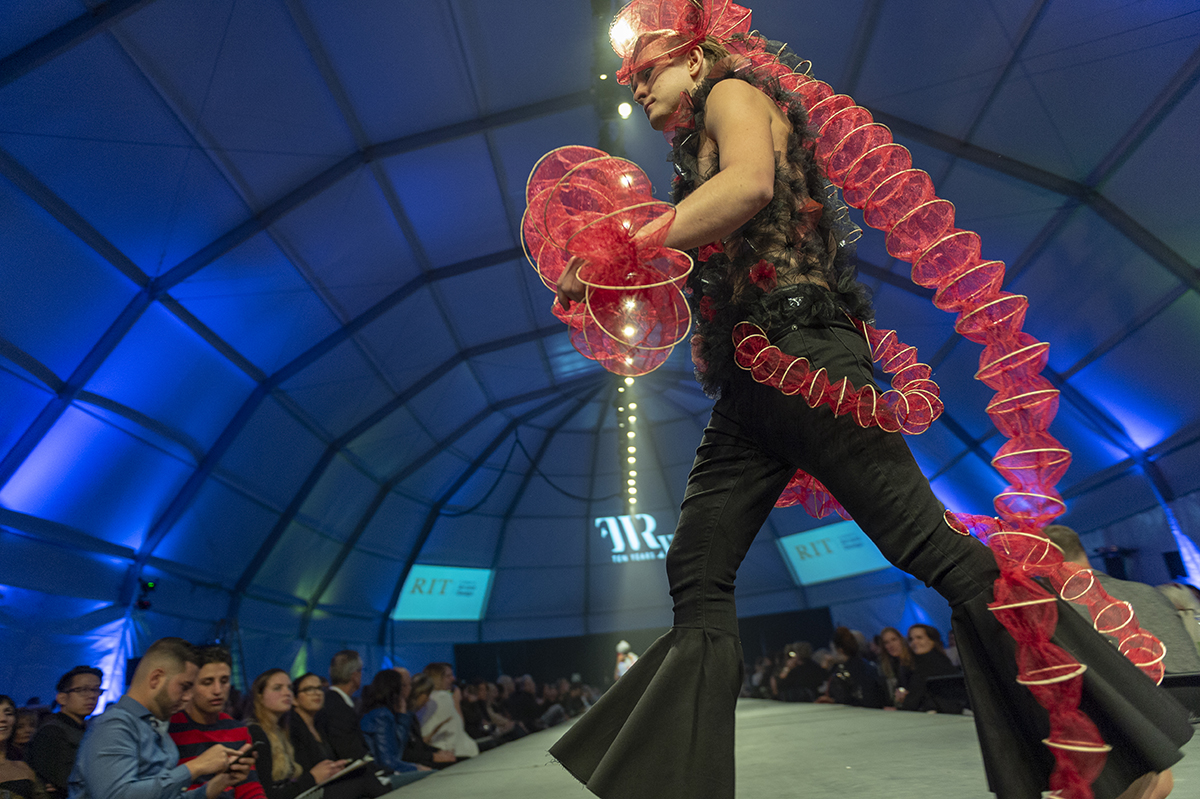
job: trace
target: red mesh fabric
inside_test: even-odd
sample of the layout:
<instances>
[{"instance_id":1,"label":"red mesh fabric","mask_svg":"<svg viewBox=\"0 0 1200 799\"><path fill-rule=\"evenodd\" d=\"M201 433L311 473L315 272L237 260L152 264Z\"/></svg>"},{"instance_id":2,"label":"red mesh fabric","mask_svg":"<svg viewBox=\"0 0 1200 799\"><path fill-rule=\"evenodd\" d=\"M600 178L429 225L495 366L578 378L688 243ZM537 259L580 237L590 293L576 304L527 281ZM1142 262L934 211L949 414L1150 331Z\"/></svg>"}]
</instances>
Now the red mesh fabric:
<instances>
[{"instance_id":1,"label":"red mesh fabric","mask_svg":"<svg viewBox=\"0 0 1200 799\"><path fill-rule=\"evenodd\" d=\"M1091 799L1091 783L1103 767L1108 749L1092 722L1078 710L1082 666L1050 642L1057 619L1055 602L1031 577L1043 576L1073 600L1087 603L1099 630L1117 636L1122 652L1154 679L1162 678L1162 644L1139 627L1130 608L1107 597L1088 573L1076 572L1039 531L1066 509L1054 486L1070 462L1070 453L1047 432L1057 409L1057 391L1041 375L1048 345L1022 332L1027 298L1001 291L1005 266L999 262L981 260L979 235L955 228L953 204L938 198L928 174L912 168L911 156L852 99L803 74L791 73L754 38L732 43L758 75L778 77L805 107L817 135L816 154L848 204L864 210L865 222L884 231L888 253L913 265L913 281L936 290L935 305L958 315L956 331L984 348L977 377L997 392L987 410L997 429L1009 439L992 462L1010 484L994 501L998 519L947 515L959 532L977 531L995 553L1001 572L991 607L1016 641L1021 679L1050 714L1051 735L1046 741L1057 763L1049 785L1054 795L1068 799ZM792 359L770 346L759 330L735 329L739 365L785 392L802 394L812 404L825 403L837 413L852 413L859 424L874 418L881 426L905 426L913 403L879 402L888 395L908 397L900 385L878 397L858 391L843 381L830 385L822 370L812 371L803 359ZM798 474L796 482L811 494L813 485ZM915 420L919 427L927 410L919 407ZM911 393L923 401L927 396L918 389Z\"/></svg>"},{"instance_id":2,"label":"red mesh fabric","mask_svg":"<svg viewBox=\"0 0 1200 799\"><path fill-rule=\"evenodd\" d=\"M750 10L726 0L634 0L619 11L610 27L610 39L613 49L623 61L616 78L620 84L628 84L633 74L657 62L682 54L709 36L723 40L736 33L750 32Z\"/></svg>"},{"instance_id":3,"label":"red mesh fabric","mask_svg":"<svg viewBox=\"0 0 1200 799\"><path fill-rule=\"evenodd\" d=\"M1088 605L1098 630L1118 638L1120 650L1152 678L1161 679L1163 646L1139 625L1130 607L1107 596L1089 571L1067 564L1040 530L1066 509L1054 487L1070 463L1070 453L1047 432L1057 409L1058 392L1042 376L1048 345L1023 332L1027 298L1002 291L1004 264L982 259L979 235L955 228L953 204L938 198L928 174L912 168L911 154L849 97L779 62L758 36L727 38L750 30L750 11L725 0L636 0L621 10L612 27L613 46L624 61L618 80L626 83L634 71L684 51L709 34L719 39L758 76L775 78L804 106L817 133L816 154L849 205L864 210L865 222L884 231L888 253L913 265L913 282L935 289L935 306L958 315L956 331L984 347L977 378L997 392L986 412L1007 440L992 461L1010 485L994 499L998 518L947 513L947 521L958 533L978 535L995 553L1000 570L991 607L1016 642L1019 677L1050 715L1050 735L1046 742L1056 762L1049 786L1054 797L1091 799L1091 783L1102 769L1108 749L1092 722L1078 709L1084 667L1050 641L1058 618L1054 599L1032 578L1043 577L1066 598ZM554 313L569 325L576 349L619 374L641 374L657 366L686 332L689 319L678 288L691 263L684 254L661 247L674 210L650 199L644 175L633 165L590 148L574 147L552 151L536 166L527 186L528 207L523 225L526 250L545 284L552 289L572 253L589 258L579 277L589 287L586 300ZM737 363L759 381L862 424L915 433L927 428L942 410L937 388L912 349L897 342L894 332L860 326L876 358L893 377L891 391L855 387L844 379L831 383L826 372L771 345L762 330L744 323L734 330ZM798 471L779 503L801 504L816 516L845 512L816 479Z\"/></svg>"},{"instance_id":4,"label":"red mesh fabric","mask_svg":"<svg viewBox=\"0 0 1200 799\"><path fill-rule=\"evenodd\" d=\"M811 408L824 404L837 415L848 415L863 427L878 426L891 432L922 434L943 411L939 386L932 380L930 367L917 361L915 348L901 343L893 330L878 330L858 320L853 320L872 348L872 358L892 377L892 390L881 393L871 384L857 389L846 378L830 383L824 368L813 369L807 358L788 355L772 345L762 329L750 323L741 323L734 329L735 359L756 381L773 387L788 395L800 395ZM776 502L776 507L802 506L815 519L835 513L848 521L851 517L818 480L799 469Z\"/></svg>"},{"instance_id":5,"label":"red mesh fabric","mask_svg":"<svg viewBox=\"0 0 1200 799\"><path fill-rule=\"evenodd\" d=\"M802 506L813 518L819 519L831 514L835 514L848 521L852 517L832 496L824 485L803 470L797 470L774 505L778 507Z\"/></svg>"},{"instance_id":6,"label":"red mesh fabric","mask_svg":"<svg viewBox=\"0 0 1200 799\"><path fill-rule=\"evenodd\" d=\"M877 426L889 432L923 433L943 411L939 387L930 378L931 368L917 361L915 348L902 344L892 330L878 330L858 320L852 320L871 346L873 358L885 372L893 375L891 390L881 393L871 384L856 389L846 377L831 383L824 368L813 369L807 358L788 355L770 343L764 331L752 324L743 322L734 328L735 359L740 367L750 372L755 381L771 386L788 395L800 395L811 408L826 404L836 415L849 415L862 427Z\"/></svg>"},{"instance_id":7,"label":"red mesh fabric","mask_svg":"<svg viewBox=\"0 0 1200 799\"><path fill-rule=\"evenodd\" d=\"M572 344L579 352L617 375L632 376L644 375L664 363L674 346L686 336L692 318L681 288L692 264L687 254L663 246L675 213L673 205L653 200L651 183L637 165L593 148L576 146L557 149L543 157L532 170L526 189L527 209L522 223L524 250L545 285L552 290L572 255L586 260L576 274L586 288L585 298L566 309L555 303L552 312L569 326Z\"/></svg>"}]
</instances>

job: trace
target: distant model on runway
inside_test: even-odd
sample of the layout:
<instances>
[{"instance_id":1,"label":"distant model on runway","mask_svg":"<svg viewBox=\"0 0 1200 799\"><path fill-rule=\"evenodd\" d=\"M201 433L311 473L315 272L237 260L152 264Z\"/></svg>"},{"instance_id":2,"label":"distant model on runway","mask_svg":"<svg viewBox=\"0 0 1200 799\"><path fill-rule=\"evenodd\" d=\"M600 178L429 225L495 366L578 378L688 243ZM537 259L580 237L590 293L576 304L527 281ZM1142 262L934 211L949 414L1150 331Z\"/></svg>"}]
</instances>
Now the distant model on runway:
<instances>
[{"instance_id":1,"label":"distant model on runway","mask_svg":"<svg viewBox=\"0 0 1200 799\"><path fill-rule=\"evenodd\" d=\"M724 0L645 0L625 6L613 24L614 47L624 62L617 79L629 85L653 128L671 133L676 172L674 217L646 224L635 206L622 223L634 236L624 242L606 217L595 219L560 246L577 257L539 271L557 289L563 317L576 328L576 345L619 367L662 349L627 340L640 325L605 326L613 307L659 297L630 258L690 250L697 263L687 280L698 328L691 344L699 378L716 403L698 450L666 562L675 624L550 751L570 772L602 799L731 799L734 794L734 711L744 668L734 601L735 572L781 493L817 512L842 511L867 533L889 561L933 587L948 599L991 788L1002 799L1033 799L1049 788L1064 797L1164 796L1171 790L1170 768L1192 731L1181 708L1070 610L1054 618L1055 598L964 530L953 527L898 431L926 427L941 409L927 370L886 333L870 327L873 309L851 263L852 227L826 173L887 169L904 148L883 144L849 163L838 162L837 140L815 139L805 102L821 91L784 47L750 32L749 11ZM1036 531L1052 515L1051 490L1033 482L1026 517L1008 497L1009 527L992 529L997 541L1025 542L1035 567L1054 556ZM552 203L594 197L603 171L601 161L563 170L558 188L529 212L551 220L526 237L553 239L559 218ZM864 126L851 98L831 98L821 117L843 135L882 136L881 126ZM628 274L643 291L616 302L601 275ZM897 391L884 393L875 387L872 360L883 355ZM615 162L614 193L638 180L623 162ZM602 348L582 325L594 323L614 337ZM1153 638L1136 638L1144 665L1155 659ZM616 269L588 236L608 235ZM1054 458L1038 461L1043 480L1057 479ZM889 247L909 231L892 218ZM943 209L925 197L920 223ZM876 216L893 209L874 192ZM856 123L838 129L830 110ZM969 316L977 291L956 308ZM1025 631L1016 642L1000 622ZM891 182L907 187L911 169ZM940 267L962 266L949 254ZM1007 321L993 314L983 326ZM1014 333L1011 341L1036 348ZM532 256L543 258L539 238Z\"/></svg>"}]
</instances>

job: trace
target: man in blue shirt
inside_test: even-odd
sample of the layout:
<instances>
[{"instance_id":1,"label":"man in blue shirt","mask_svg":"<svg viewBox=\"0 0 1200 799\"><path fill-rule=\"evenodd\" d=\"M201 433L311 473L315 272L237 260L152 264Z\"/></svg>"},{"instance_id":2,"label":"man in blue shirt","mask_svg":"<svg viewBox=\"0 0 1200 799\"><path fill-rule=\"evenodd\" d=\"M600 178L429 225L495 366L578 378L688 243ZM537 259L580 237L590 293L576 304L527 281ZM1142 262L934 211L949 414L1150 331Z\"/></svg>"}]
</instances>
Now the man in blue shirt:
<instances>
[{"instance_id":1,"label":"man in blue shirt","mask_svg":"<svg viewBox=\"0 0 1200 799\"><path fill-rule=\"evenodd\" d=\"M254 758L246 757L250 744L236 751L217 743L189 762L180 764L177 747L168 734L168 719L189 701L198 671L196 649L180 638L165 638L155 642L142 657L126 695L89 723L69 780L69 799L178 799L199 776L215 775L201 788L186 792L188 799L216 799L224 790L246 778Z\"/></svg>"}]
</instances>

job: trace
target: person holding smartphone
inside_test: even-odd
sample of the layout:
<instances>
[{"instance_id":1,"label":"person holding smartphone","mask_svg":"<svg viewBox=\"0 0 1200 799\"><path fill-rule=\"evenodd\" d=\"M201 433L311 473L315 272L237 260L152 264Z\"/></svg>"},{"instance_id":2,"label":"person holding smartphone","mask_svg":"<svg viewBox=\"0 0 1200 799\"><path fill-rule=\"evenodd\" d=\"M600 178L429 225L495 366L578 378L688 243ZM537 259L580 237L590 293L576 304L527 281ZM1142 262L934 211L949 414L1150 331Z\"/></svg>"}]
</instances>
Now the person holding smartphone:
<instances>
[{"instance_id":1,"label":"person holding smartphone","mask_svg":"<svg viewBox=\"0 0 1200 799\"><path fill-rule=\"evenodd\" d=\"M212 646L198 649L199 668L191 697L184 709L171 716L168 732L179 750L179 763L185 763L200 755L213 744L220 744L237 751L252 741L245 723L234 719L223 710L230 694L232 661L230 652L224 648ZM255 769L257 753L253 746L239 760L250 768L245 779L229 786L221 793L221 799L265 799L265 792ZM194 787L204 783L198 780Z\"/></svg>"}]
</instances>

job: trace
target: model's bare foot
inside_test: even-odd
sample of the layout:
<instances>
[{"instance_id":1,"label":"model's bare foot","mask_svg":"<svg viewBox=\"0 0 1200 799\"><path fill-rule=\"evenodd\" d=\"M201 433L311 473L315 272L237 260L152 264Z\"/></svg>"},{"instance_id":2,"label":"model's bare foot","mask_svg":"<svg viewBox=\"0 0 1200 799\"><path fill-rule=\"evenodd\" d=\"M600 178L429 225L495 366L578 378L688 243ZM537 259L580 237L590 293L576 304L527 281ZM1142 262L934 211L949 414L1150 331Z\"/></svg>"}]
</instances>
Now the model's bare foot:
<instances>
[{"instance_id":1,"label":"model's bare foot","mask_svg":"<svg viewBox=\"0 0 1200 799\"><path fill-rule=\"evenodd\" d=\"M1117 799L1165 799L1171 792L1173 788L1173 776L1169 769L1160 773L1151 772L1144 775L1129 786L1126 791L1121 794Z\"/></svg>"}]
</instances>

